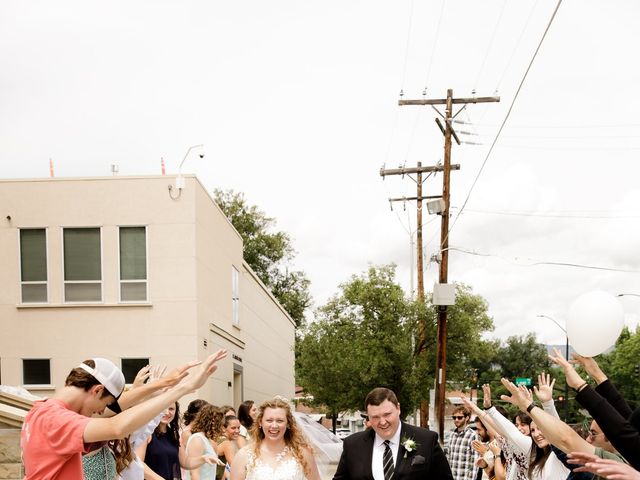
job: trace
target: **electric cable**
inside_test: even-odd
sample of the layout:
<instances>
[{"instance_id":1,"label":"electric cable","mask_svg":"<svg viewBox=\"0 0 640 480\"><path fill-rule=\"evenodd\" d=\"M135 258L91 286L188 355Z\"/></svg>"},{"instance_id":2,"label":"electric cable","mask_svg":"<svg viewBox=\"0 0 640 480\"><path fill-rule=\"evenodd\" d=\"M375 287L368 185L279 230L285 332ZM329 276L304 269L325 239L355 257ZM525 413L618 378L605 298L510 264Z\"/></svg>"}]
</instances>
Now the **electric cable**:
<instances>
[{"instance_id":1,"label":"electric cable","mask_svg":"<svg viewBox=\"0 0 640 480\"><path fill-rule=\"evenodd\" d=\"M428 84L430 78L430 74L437 45L438 45L440 29L445 5L445 0L442 0L436 31L436 33L433 48L430 56L424 83L425 87L425 94Z\"/></svg>"},{"instance_id":2,"label":"electric cable","mask_svg":"<svg viewBox=\"0 0 640 480\"><path fill-rule=\"evenodd\" d=\"M557 4L543 34L524 74L514 95L513 99L505 116L480 168L458 213L454 219L451 226L448 230L445 236L445 240L449 235L467 204L478 180L484 169L499 138L501 133L509 118L521 90L531 68L538 54L562 2L562 0L558 0Z\"/></svg>"},{"instance_id":3,"label":"electric cable","mask_svg":"<svg viewBox=\"0 0 640 480\"><path fill-rule=\"evenodd\" d=\"M530 267L546 265L588 269L626 273L640 273L640 270L630 269L624 269L590 265L568 262L546 261L539 261L529 258L523 258L531 263L518 263L518 260L522 257L514 257L513 260L499 255L475 252L476 251L455 247L449 247L448 251L454 251L471 255L476 256L497 258L513 265L525 267Z\"/></svg>"},{"instance_id":4,"label":"electric cable","mask_svg":"<svg viewBox=\"0 0 640 480\"><path fill-rule=\"evenodd\" d=\"M506 5L506 0L503 0L502 9L501 7L500 13L496 22L484 57L474 83L473 86L473 91L475 92L477 85L482 74L488 57L492 49L494 40L504 12Z\"/></svg>"},{"instance_id":5,"label":"electric cable","mask_svg":"<svg viewBox=\"0 0 640 480\"><path fill-rule=\"evenodd\" d=\"M525 32L530 22L534 12L538 4L539 0L536 0L531 9L524 27L522 29L519 37L513 49L509 59L501 76L496 87L496 91L499 91L502 82L515 56L515 54L521 42Z\"/></svg>"}]
</instances>

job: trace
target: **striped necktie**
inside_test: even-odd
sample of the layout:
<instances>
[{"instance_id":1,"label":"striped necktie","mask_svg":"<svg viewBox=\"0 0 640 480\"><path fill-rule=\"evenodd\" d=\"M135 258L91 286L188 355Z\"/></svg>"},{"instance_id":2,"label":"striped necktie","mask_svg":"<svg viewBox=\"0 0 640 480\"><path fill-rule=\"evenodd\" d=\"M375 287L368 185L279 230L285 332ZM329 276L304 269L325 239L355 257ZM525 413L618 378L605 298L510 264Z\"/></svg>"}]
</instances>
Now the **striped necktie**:
<instances>
[{"instance_id":1,"label":"striped necktie","mask_svg":"<svg viewBox=\"0 0 640 480\"><path fill-rule=\"evenodd\" d=\"M389 445L389 440L384 441L385 448L383 456L383 462L384 480L390 480L393 478L394 472L393 454Z\"/></svg>"}]
</instances>

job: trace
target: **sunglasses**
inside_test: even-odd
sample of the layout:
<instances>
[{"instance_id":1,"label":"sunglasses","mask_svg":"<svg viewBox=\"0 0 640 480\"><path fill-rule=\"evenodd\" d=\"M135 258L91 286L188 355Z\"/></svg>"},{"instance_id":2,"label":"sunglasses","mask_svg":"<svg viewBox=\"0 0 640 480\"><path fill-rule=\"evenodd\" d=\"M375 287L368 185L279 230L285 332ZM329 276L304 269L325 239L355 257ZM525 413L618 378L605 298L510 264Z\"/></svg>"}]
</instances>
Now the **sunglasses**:
<instances>
[{"instance_id":1,"label":"sunglasses","mask_svg":"<svg viewBox=\"0 0 640 480\"><path fill-rule=\"evenodd\" d=\"M454 420L460 420L466 418L463 416L453 415L450 417Z\"/></svg>"}]
</instances>

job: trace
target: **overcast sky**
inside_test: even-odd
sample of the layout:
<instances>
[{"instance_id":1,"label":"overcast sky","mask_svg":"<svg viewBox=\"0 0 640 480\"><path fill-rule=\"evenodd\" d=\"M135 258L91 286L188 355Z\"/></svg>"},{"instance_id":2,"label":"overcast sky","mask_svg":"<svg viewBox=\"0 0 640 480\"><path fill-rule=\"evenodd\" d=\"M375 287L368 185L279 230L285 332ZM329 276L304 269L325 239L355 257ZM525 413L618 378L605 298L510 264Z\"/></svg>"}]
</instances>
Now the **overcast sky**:
<instances>
[{"instance_id":1,"label":"overcast sky","mask_svg":"<svg viewBox=\"0 0 640 480\"><path fill-rule=\"evenodd\" d=\"M196 174L208 190L220 188L245 192L248 201L277 219L279 228L291 234L298 252L296 265L310 276L316 305L321 305L352 275L372 264L397 263L400 283L410 290L409 232L415 229L415 204L389 206L388 197L415 195L415 184L408 178L378 176L381 167L432 165L443 158L443 140L430 107L397 106L401 89L408 98L443 98L450 87L458 97L501 95L501 103L471 105L457 117L472 123L457 128L477 134L463 137L483 145L453 145L452 161L462 168L452 174L452 222L468 196L466 207L450 232L449 281L465 282L488 300L499 338L535 331L542 342L564 343L563 331L536 314L546 314L563 323L574 298L590 290L640 293L640 116L640 67L638 61L640 2L633 0L564 0L492 154L486 155L555 8L552 0L428 0L287 0L230 2L200 1L51 1L7 0L0 3L0 178L47 177L52 157L56 177L110 176L110 166L117 163L120 175L157 175L164 157L168 174L174 174L189 145L205 143L206 157L189 156L182 171ZM440 217L425 217L425 259L437 252ZM640 297L623 297L627 323L635 326L639 319ZM425 181L425 194L441 193L442 175ZM437 277L438 265L427 262L427 290ZM534 264L553 262L608 268L612 270Z\"/></svg>"}]
</instances>

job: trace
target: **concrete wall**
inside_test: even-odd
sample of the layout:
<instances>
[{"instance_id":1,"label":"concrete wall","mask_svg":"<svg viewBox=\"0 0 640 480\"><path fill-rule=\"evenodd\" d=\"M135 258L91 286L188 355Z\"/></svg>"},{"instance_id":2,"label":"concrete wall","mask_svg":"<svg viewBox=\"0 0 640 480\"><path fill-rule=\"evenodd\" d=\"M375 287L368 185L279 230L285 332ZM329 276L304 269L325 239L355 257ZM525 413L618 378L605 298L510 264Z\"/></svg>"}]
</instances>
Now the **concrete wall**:
<instances>
[{"instance_id":1,"label":"concrete wall","mask_svg":"<svg viewBox=\"0 0 640 480\"><path fill-rule=\"evenodd\" d=\"M294 370L294 361L295 331L294 324L290 317L284 314L279 305L273 301L271 294L266 289L248 288L241 292L242 303L241 318L247 355L244 360L245 376L245 399L251 399L260 403L275 393L293 399L295 391ZM241 273L242 277L241 285L261 284L254 272L246 265Z\"/></svg>"},{"instance_id":2,"label":"concrete wall","mask_svg":"<svg viewBox=\"0 0 640 480\"><path fill-rule=\"evenodd\" d=\"M20 430L13 428L3 428L0 424L0 480L19 480L23 478L22 471L20 444Z\"/></svg>"}]
</instances>

